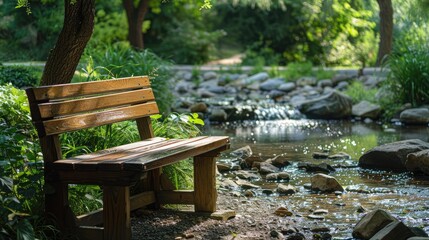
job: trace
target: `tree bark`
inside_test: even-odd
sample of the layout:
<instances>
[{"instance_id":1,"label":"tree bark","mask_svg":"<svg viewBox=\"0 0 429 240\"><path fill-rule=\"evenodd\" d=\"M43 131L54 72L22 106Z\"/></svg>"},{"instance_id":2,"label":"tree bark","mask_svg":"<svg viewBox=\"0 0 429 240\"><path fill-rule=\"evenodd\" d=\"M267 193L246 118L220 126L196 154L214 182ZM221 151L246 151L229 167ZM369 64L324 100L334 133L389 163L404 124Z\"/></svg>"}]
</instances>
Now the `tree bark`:
<instances>
[{"instance_id":1,"label":"tree bark","mask_svg":"<svg viewBox=\"0 0 429 240\"><path fill-rule=\"evenodd\" d=\"M144 42L142 28L144 19L149 8L149 0L140 0L136 7L133 0L123 0L123 5L126 12L129 30L128 34L128 38L130 45L136 49L144 49Z\"/></svg>"},{"instance_id":2,"label":"tree bark","mask_svg":"<svg viewBox=\"0 0 429 240\"><path fill-rule=\"evenodd\" d=\"M377 0L380 10L379 14L380 18L380 38L379 47L376 64L378 66L380 66L385 58L391 53L393 40L393 9L391 0Z\"/></svg>"},{"instance_id":3,"label":"tree bark","mask_svg":"<svg viewBox=\"0 0 429 240\"><path fill-rule=\"evenodd\" d=\"M84 49L92 34L94 26L95 6L95 0L76 0L73 4L71 0L65 0L65 9L64 24L56 43L55 47L51 50L46 63L42 77L41 85L46 85L70 83L72 79L77 66L83 53Z\"/></svg>"}]
</instances>

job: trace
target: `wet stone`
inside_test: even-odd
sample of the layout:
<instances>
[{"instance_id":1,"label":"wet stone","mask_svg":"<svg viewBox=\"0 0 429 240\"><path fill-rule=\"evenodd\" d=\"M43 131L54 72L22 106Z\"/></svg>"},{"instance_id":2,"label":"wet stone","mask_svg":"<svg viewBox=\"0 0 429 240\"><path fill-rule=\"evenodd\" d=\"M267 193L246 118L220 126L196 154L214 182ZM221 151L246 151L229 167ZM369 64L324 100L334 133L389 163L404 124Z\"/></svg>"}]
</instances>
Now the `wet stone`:
<instances>
[{"instance_id":1,"label":"wet stone","mask_svg":"<svg viewBox=\"0 0 429 240\"><path fill-rule=\"evenodd\" d=\"M283 217L286 216L291 216L294 214L287 209L288 208L283 207L279 207L274 213L275 215Z\"/></svg>"},{"instance_id":2,"label":"wet stone","mask_svg":"<svg viewBox=\"0 0 429 240\"><path fill-rule=\"evenodd\" d=\"M304 235L301 233L295 233L290 235L285 239L290 240L304 240L306 239Z\"/></svg>"},{"instance_id":3,"label":"wet stone","mask_svg":"<svg viewBox=\"0 0 429 240\"><path fill-rule=\"evenodd\" d=\"M253 191L249 190L248 190L244 192L244 196L249 197L254 197L255 195L255 193Z\"/></svg>"},{"instance_id":4,"label":"wet stone","mask_svg":"<svg viewBox=\"0 0 429 240\"><path fill-rule=\"evenodd\" d=\"M347 159L351 159L351 156L348 154L343 152L339 152L339 153L332 155L328 156L328 159L336 160Z\"/></svg>"},{"instance_id":5,"label":"wet stone","mask_svg":"<svg viewBox=\"0 0 429 240\"><path fill-rule=\"evenodd\" d=\"M322 220L324 219L324 217L320 215L311 214L309 215L308 216L309 219Z\"/></svg>"},{"instance_id":6,"label":"wet stone","mask_svg":"<svg viewBox=\"0 0 429 240\"><path fill-rule=\"evenodd\" d=\"M330 153L320 152L314 152L312 155L313 158L316 159L324 159L328 158L329 154Z\"/></svg>"},{"instance_id":7,"label":"wet stone","mask_svg":"<svg viewBox=\"0 0 429 240\"><path fill-rule=\"evenodd\" d=\"M271 189L265 189L261 191L263 192L262 193L267 195L271 195L275 192Z\"/></svg>"},{"instance_id":8,"label":"wet stone","mask_svg":"<svg viewBox=\"0 0 429 240\"><path fill-rule=\"evenodd\" d=\"M288 195L295 194L296 192L296 188L290 185L279 184L277 188L277 192L281 195Z\"/></svg>"},{"instance_id":9,"label":"wet stone","mask_svg":"<svg viewBox=\"0 0 429 240\"><path fill-rule=\"evenodd\" d=\"M260 177L260 176L254 173L248 171L242 170L238 170L240 171L235 172L235 175L241 179L251 180L252 179L259 179Z\"/></svg>"},{"instance_id":10,"label":"wet stone","mask_svg":"<svg viewBox=\"0 0 429 240\"><path fill-rule=\"evenodd\" d=\"M217 163L217 168L219 172L226 172L230 170L231 170L231 166L230 164L222 163Z\"/></svg>"},{"instance_id":11,"label":"wet stone","mask_svg":"<svg viewBox=\"0 0 429 240\"><path fill-rule=\"evenodd\" d=\"M314 211L313 214L318 215L328 214L330 212L328 210L324 209L318 209Z\"/></svg>"},{"instance_id":12,"label":"wet stone","mask_svg":"<svg viewBox=\"0 0 429 240\"><path fill-rule=\"evenodd\" d=\"M280 171L278 170L280 169L271 164L269 163L263 162L260 164L260 168L259 172L262 174L266 174L273 173Z\"/></svg>"},{"instance_id":13,"label":"wet stone","mask_svg":"<svg viewBox=\"0 0 429 240\"><path fill-rule=\"evenodd\" d=\"M330 232L330 229L327 227L318 227L311 229L311 232L315 233L326 232Z\"/></svg>"},{"instance_id":14,"label":"wet stone","mask_svg":"<svg viewBox=\"0 0 429 240\"><path fill-rule=\"evenodd\" d=\"M255 189L260 188L260 187L249 182L244 180L243 180L240 179L236 181L237 184L244 189Z\"/></svg>"}]
</instances>

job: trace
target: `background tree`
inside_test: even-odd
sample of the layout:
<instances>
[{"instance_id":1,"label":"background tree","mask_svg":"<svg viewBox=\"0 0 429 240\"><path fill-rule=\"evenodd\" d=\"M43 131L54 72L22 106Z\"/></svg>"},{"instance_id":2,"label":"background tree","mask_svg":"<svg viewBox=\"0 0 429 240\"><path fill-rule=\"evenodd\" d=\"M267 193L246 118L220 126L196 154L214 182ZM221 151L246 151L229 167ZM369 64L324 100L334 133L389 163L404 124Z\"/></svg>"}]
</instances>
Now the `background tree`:
<instances>
[{"instance_id":1,"label":"background tree","mask_svg":"<svg viewBox=\"0 0 429 240\"><path fill-rule=\"evenodd\" d=\"M380 38L377 58L376 63L377 67L381 65L384 58L390 54L392 50L393 38L393 13L392 0L376 0L379 6L380 12L379 10L380 24Z\"/></svg>"}]
</instances>

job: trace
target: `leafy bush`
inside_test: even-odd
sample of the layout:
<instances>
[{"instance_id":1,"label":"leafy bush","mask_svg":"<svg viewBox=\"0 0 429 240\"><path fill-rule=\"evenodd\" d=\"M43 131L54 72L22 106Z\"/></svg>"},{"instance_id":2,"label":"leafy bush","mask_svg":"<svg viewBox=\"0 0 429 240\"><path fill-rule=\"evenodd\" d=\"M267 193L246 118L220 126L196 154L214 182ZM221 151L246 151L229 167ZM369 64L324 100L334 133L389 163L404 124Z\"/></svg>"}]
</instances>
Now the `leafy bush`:
<instances>
[{"instance_id":1,"label":"leafy bush","mask_svg":"<svg viewBox=\"0 0 429 240\"><path fill-rule=\"evenodd\" d=\"M159 108L162 113L166 113L170 112L170 107L173 101L173 96L169 84L171 73L169 69L171 63L165 61L149 50L139 51L134 50L128 47L114 46L108 46L106 52L92 51L86 52L84 59L86 60L84 72L85 70L88 75L87 80L94 80L112 78L147 75L151 80L151 85L154 91Z\"/></svg>"},{"instance_id":2,"label":"leafy bush","mask_svg":"<svg viewBox=\"0 0 429 240\"><path fill-rule=\"evenodd\" d=\"M0 66L0 84L3 85L7 83L11 83L14 86L18 88L28 87L35 86L39 84L39 82L41 71L37 71L35 68L18 66Z\"/></svg>"},{"instance_id":3,"label":"leafy bush","mask_svg":"<svg viewBox=\"0 0 429 240\"><path fill-rule=\"evenodd\" d=\"M308 76L312 75L312 68L313 66L311 62L293 62L288 64L285 71L283 71L282 76L288 80L295 80L303 76Z\"/></svg>"},{"instance_id":4,"label":"leafy bush","mask_svg":"<svg viewBox=\"0 0 429 240\"><path fill-rule=\"evenodd\" d=\"M0 239L33 239L38 238L47 239L43 231L48 230L55 232L52 226L45 225L41 213L43 202L43 170L42 172L43 163L40 151L40 147L36 142L37 136L31 122L27 100L24 91L14 88L11 84L0 86L0 150Z\"/></svg>"},{"instance_id":5,"label":"leafy bush","mask_svg":"<svg viewBox=\"0 0 429 240\"><path fill-rule=\"evenodd\" d=\"M417 106L429 103L429 94L427 91L429 88L429 47L422 45L424 46L411 46L404 52L392 54L387 63L390 70L387 81L386 81L392 92L394 92L401 103L410 103L414 106Z\"/></svg>"},{"instance_id":6,"label":"leafy bush","mask_svg":"<svg viewBox=\"0 0 429 240\"><path fill-rule=\"evenodd\" d=\"M365 100L369 102L376 103L375 96L377 92L377 89L366 89L362 82L355 81L350 85L349 85L345 92L347 94L346 95L350 96L354 104L358 103L361 101Z\"/></svg>"}]
</instances>

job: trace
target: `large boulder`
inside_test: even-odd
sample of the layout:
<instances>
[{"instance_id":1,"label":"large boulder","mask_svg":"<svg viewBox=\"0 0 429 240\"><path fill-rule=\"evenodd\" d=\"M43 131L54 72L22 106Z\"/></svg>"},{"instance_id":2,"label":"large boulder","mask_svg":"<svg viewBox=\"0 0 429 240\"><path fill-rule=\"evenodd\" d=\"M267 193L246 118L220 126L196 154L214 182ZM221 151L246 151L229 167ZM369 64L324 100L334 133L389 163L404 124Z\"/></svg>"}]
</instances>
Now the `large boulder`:
<instances>
[{"instance_id":1,"label":"large boulder","mask_svg":"<svg viewBox=\"0 0 429 240\"><path fill-rule=\"evenodd\" d=\"M321 174L315 174L311 179L311 189L316 191L327 192L332 192L339 191L343 192L345 190L344 189L338 182L334 177L324 174L319 173Z\"/></svg>"},{"instance_id":2,"label":"large boulder","mask_svg":"<svg viewBox=\"0 0 429 240\"><path fill-rule=\"evenodd\" d=\"M406 240L411 237L414 237L415 235L412 230L403 223L398 221L393 221L387 225L382 229L375 234L371 239L372 240L393 240L391 239L400 240Z\"/></svg>"},{"instance_id":3,"label":"large boulder","mask_svg":"<svg viewBox=\"0 0 429 240\"><path fill-rule=\"evenodd\" d=\"M425 124L429 123L429 109L425 108L414 108L410 109L407 109L401 112L400 117L400 121L409 124Z\"/></svg>"},{"instance_id":4,"label":"large boulder","mask_svg":"<svg viewBox=\"0 0 429 240\"><path fill-rule=\"evenodd\" d=\"M352 235L355 238L367 240L374 236L378 232L390 223L398 220L391 215L387 212L383 210L378 209L368 213L363 217L362 217L356 225L353 230Z\"/></svg>"},{"instance_id":5,"label":"large boulder","mask_svg":"<svg viewBox=\"0 0 429 240\"><path fill-rule=\"evenodd\" d=\"M381 111L381 107L379 105L373 104L367 101L362 101L357 104L353 105L352 110L352 114L359 117L366 118L377 119L379 116Z\"/></svg>"},{"instance_id":6,"label":"large boulder","mask_svg":"<svg viewBox=\"0 0 429 240\"><path fill-rule=\"evenodd\" d=\"M352 102L351 98L341 93L336 91L332 91L326 95L310 100L302 102L298 107L300 111L308 117L316 119L340 119L350 117L352 112Z\"/></svg>"},{"instance_id":7,"label":"large boulder","mask_svg":"<svg viewBox=\"0 0 429 240\"><path fill-rule=\"evenodd\" d=\"M373 168L391 170L401 171L405 171L405 164L407 160L407 154L418 152L429 148L429 143L423 141L418 139L410 139L412 140L407 140L395 142L379 146L372 149L367 152L360 157L359 162L359 166L366 168Z\"/></svg>"},{"instance_id":8,"label":"large boulder","mask_svg":"<svg viewBox=\"0 0 429 240\"><path fill-rule=\"evenodd\" d=\"M407 154L407 160L405 164L406 168L408 171L417 172L421 172L427 175L429 175L429 149L421 151L418 152Z\"/></svg>"}]
</instances>

